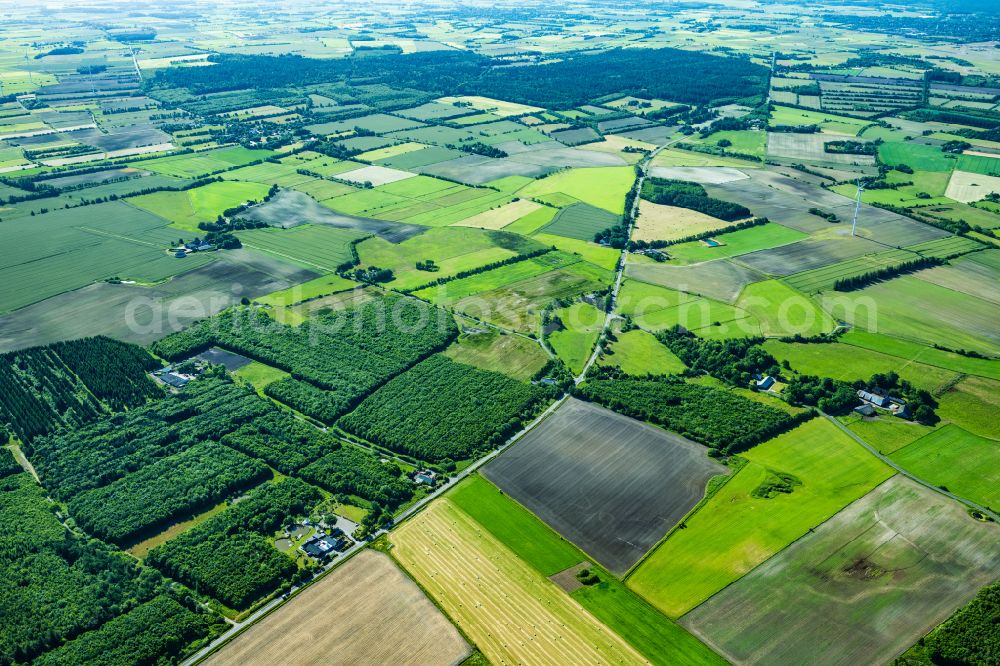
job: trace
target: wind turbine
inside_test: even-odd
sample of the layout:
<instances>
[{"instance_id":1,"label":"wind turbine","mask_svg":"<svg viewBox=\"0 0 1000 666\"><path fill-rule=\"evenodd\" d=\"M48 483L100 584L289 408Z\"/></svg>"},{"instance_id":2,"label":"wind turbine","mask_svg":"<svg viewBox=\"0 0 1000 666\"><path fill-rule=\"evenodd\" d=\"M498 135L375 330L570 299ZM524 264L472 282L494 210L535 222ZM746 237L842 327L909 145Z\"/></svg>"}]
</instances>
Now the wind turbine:
<instances>
[{"instance_id":1,"label":"wind turbine","mask_svg":"<svg viewBox=\"0 0 1000 666\"><path fill-rule=\"evenodd\" d=\"M33 79L32 72L30 68L30 63L28 46L26 44L25 49L24 57L25 63L25 68L27 71L29 78L29 84L33 85Z\"/></svg>"},{"instance_id":2,"label":"wind turbine","mask_svg":"<svg viewBox=\"0 0 1000 666\"><path fill-rule=\"evenodd\" d=\"M864 191L864 182L858 179L857 184L856 203L853 218L851 235L855 236L856 227L858 219L860 208L862 192Z\"/></svg>"}]
</instances>

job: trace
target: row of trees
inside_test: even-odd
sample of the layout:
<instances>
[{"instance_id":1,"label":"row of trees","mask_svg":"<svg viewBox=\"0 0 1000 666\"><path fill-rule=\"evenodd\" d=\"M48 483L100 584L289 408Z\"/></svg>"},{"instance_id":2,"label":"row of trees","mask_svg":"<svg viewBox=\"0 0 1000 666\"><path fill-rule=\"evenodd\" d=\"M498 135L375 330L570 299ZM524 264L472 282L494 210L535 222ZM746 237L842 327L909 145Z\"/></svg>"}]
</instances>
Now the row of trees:
<instances>
[{"instance_id":1,"label":"row of trees","mask_svg":"<svg viewBox=\"0 0 1000 666\"><path fill-rule=\"evenodd\" d=\"M84 491L111 483L127 474L182 451L199 442L209 439L217 440L246 423L255 422L276 408L251 391L223 378L208 377L191 383L180 394L119 414L111 415L85 427L38 438L25 448L41 478L54 497L65 501Z\"/></svg>"},{"instance_id":2,"label":"row of trees","mask_svg":"<svg viewBox=\"0 0 1000 666\"><path fill-rule=\"evenodd\" d=\"M442 277L435 280L403 291L408 293L469 277L505 266L529 260L556 250L555 246L540 248L521 254L474 268L458 272L453 275ZM426 260L421 268L421 262L417 262L417 269L434 272L438 269L432 260Z\"/></svg>"},{"instance_id":3,"label":"row of trees","mask_svg":"<svg viewBox=\"0 0 1000 666\"><path fill-rule=\"evenodd\" d=\"M293 474L314 460L340 447L339 442L334 437L296 418L286 411L260 400L268 407L266 412L221 438L221 442L252 457L259 458L284 474Z\"/></svg>"},{"instance_id":4,"label":"row of trees","mask_svg":"<svg viewBox=\"0 0 1000 666\"><path fill-rule=\"evenodd\" d=\"M72 373L53 350L47 347L37 347L0 355L0 422L6 423L14 434L23 442L29 442L36 436L51 432L63 426L76 427L93 421L105 410L79 378Z\"/></svg>"},{"instance_id":5,"label":"row of trees","mask_svg":"<svg viewBox=\"0 0 1000 666\"><path fill-rule=\"evenodd\" d=\"M95 629L166 591L166 583L154 570L141 567L137 561L94 540L86 541L70 533L57 519L43 489L26 473L15 473L0 479L0 577L5 583L0 599L0 615L3 619L3 629L0 633L0 664L27 663L64 642ZM155 634L165 627L150 624L141 626L142 633ZM57 658L41 662L63 664L86 663Z\"/></svg>"},{"instance_id":6,"label":"row of trees","mask_svg":"<svg viewBox=\"0 0 1000 666\"><path fill-rule=\"evenodd\" d=\"M190 598L182 597L183 603L173 596L160 594L123 615L110 620L98 629L87 633L36 659L33 663L39 666L82 666L98 663L108 666L132 666L136 664L155 664L195 647L221 632L228 626L217 616L195 607Z\"/></svg>"},{"instance_id":7,"label":"row of trees","mask_svg":"<svg viewBox=\"0 0 1000 666\"><path fill-rule=\"evenodd\" d=\"M350 398L335 391L325 390L303 381L289 377L267 385L264 390L264 394L287 405L294 405L296 410L310 417L327 424L331 424L343 413L350 408Z\"/></svg>"},{"instance_id":8,"label":"row of trees","mask_svg":"<svg viewBox=\"0 0 1000 666\"><path fill-rule=\"evenodd\" d=\"M371 454L352 446L345 445L338 450L325 456L303 469L301 473L304 478L332 492L356 495L369 501L377 503L391 510L408 501L413 495L413 484L403 476L400 468L393 462L383 462Z\"/></svg>"},{"instance_id":9,"label":"row of trees","mask_svg":"<svg viewBox=\"0 0 1000 666\"><path fill-rule=\"evenodd\" d=\"M564 53L558 62L511 67L469 51L447 51L324 60L290 56L219 55L209 58L215 65L187 73L166 69L158 73L151 86L190 90L198 96L213 92L253 89L262 91L324 83L351 82L380 83L396 88L413 89L437 95L471 94L559 109L575 107L607 94L628 94L648 98L669 99L688 104L718 104L751 98L760 101L768 85L768 70L744 57L723 57L693 50L638 49L615 49L599 53L586 52Z\"/></svg>"},{"instance_id":10,"label":"row of trees","mask_svg":"<svg viewBox=\"0 0 1000 666\"><path fill-rule=\"evenodd\" d=\"M943 264L944 260L937 257L922 257L867 272L861 274L837 279L833 286L834 290L843 292L857 290L879 281Z\"/></svg>"},{"instance_id":11,"label":"row of trees","mask_svg":"<svg viewBox=\"0 0 1000 666\"><path fill-rule=\"evenodd\" d=\"M779 375L778 362L761 346L762 338L737 338L725 340L703 339L677 326L657 333L656 338L667 347L694 372L703 372L734 386L746 387L755 374Z\"/></svg>"},{"instance_id":12,"label":"row of trees","mask_svg":"<svg viewBox=\"0 0 1000 666\"><path fill-rule=\"evenodd\" d=\"M22 442L29 442L35 437L65 427L77 427L90 422L109 409L116 410L137 406L163 395L146 373L157 365L155 360L141 347L100 336L27 349L0 355L0 424L6 422Z\"/></svg>"}]
</instances>

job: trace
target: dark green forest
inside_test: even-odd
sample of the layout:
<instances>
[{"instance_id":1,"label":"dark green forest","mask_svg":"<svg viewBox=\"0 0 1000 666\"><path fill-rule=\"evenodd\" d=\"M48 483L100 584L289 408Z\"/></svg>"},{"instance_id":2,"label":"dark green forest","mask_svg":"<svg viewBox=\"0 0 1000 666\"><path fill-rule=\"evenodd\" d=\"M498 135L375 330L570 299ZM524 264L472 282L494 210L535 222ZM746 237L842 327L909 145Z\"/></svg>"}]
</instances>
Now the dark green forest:
<instances>
[{"instance_id":1,"label":"dark green forest","mask_svg":"<svg viewBox=\"0 0 1000 666\"><path fill-rule=\"evenodd\" d=\"M435 355L389 382L360 404L358 408L338 422L344 429L398 452L409 454L431 461L463 459L497 446L520 428L535 405L547 394L546 390L514 380L504 375L455 362L441 355Z\"/></svg>"},{"instance_id":2,"label":"dark green forest","mask_svg":"<svg viewBox=\"0 0 1000 666\"><path fill-rule=\"evenodd\" d=\"M297 479L288 479L278 483L264 484L219 514L150 551L144 561L193 588L210 595L232 608L244 608L259 598L275 589L298 570L294 560L274 547L271 536L288 518L302 515L323 498L316 489Z\"/></svg>"},{"instance_id":3,"label":"dark green forest","mask_svg":"<svg viewBox=\"0 0 1000 666\"><path fill-rule=\"evenodd\" d=\"M556 62L507 67L486 57L469 52L453 51L318 60L296 56L212 55L213 67L161 70L150 84L154 97L158 88L183 88L196 95L249 88L274 89L340 82L355 84L382 84L398 88L422 90L437 96L461 94L480 95L555 109L567 109L613 93L668 99L688 104L721 104L739 101L759 102L768 84L768 70L744 57L730 57L669 48L657 49L632 48L593 53L566 53Z\"/></svg>"}]
</instances>

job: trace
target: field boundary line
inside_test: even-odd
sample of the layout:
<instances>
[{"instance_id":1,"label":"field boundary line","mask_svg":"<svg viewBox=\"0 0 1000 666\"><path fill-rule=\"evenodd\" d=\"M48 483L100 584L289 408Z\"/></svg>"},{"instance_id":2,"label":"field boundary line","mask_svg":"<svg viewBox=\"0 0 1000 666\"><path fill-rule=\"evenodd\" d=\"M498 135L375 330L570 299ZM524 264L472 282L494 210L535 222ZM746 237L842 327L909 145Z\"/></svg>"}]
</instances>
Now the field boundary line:
<instances>
[{"instance_id":1,"label":"field boundary line","mask_svg":"<svg viewBox=\"0 0 1000 666\"><path fill-rule=\"evenodd\" d=\"M833 514L806 530L803 534L791 541L739 576L705 598L679 616L670 619L700 638L701 634L681 622L686 616L730 587L738 583L745 577L805 538L821 526L851 506L862 500L895 477L895 472L859 497L837 510ZM703 640L714 649L714 643ZM645 599L638 591L632 590L639 596ZM720 654L726 654L720 650Z\"/></svg>"},{"instance_id":2,"label":"field boundary line","mask_svg":"<svg viewBox=\"0 0 1000 666\"><path fill-rule=\"evenodd\" d=\"M243 247L245 247L288 259L292 261L311 266L330 273L335 273L334 269L320 265L310 261L302 259L270 249L246 243L242 243Z\"/></svg>"},{"instance_id":3,"label":"field boundary line","mask_svg":"<svg viewBox=\"0 0 1000 666\"><path fill-rule=\"evenodd\" d=\"M87 233L88 233L129 242L154 248L161 248L157 244L122 235L112 233L84 226L75 227Z\"/></svg>"},{"instance_id":4,"label":"field boundary line","mask_svg":"<svg viewBox=\"0 0 1000 666\"><path fill-rule=\"evenodd\" d=\"M963 504L972 509L988 517L994 521L1000 523L1000 515L970 500L965 499L927 481L910 472L880 452L865 441L831 415L821 412L821 414L876 457L899 473L917 483L937 493Z\"/></svg>"},{"instance_id":5,"label":"field boundary line","mask_svg":"<svg viewBox=\"0 0 1000 666\"><path fill-rule=\"evenodd\" d=\"M734 470L726 464L731 473L724 475L725 481L721 483L709 494L708 483L701 500L693 507L662 537L645 552L632 566L627 569L620 579L625 585L635 571L689 519L696 514L738 474L745 467L749 464L748 460L734 454L733 457L745 461ZM639 594L634 589L630 588L634 593Z\"/></svg>"}]
</instances>

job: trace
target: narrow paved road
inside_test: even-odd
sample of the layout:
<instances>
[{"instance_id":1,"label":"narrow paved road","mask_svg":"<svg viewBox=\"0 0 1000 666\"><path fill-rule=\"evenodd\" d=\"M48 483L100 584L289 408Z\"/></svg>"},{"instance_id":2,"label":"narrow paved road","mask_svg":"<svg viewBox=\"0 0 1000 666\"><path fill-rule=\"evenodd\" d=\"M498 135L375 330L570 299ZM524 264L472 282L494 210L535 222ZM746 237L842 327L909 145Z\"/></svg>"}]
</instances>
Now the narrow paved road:
<instances>
[{"instance_id":1,"label":"narrow paved road","mask_svg":"<svg viewBox=\"0 0 1000 666\"><path fill-rule=\"evenodd\" d=\"M301 591L310 585L318 584L324 576L352 555L368 546L368 541L359 541L346 550L333 561L323 566L314 579L304 586L294 589L288 599L277 598L266 604L242 621L233 623L230 629L183 662L181 666L192 666L204 660L212 653L236 637L240 633L282 604L292 602ZM510 447L552 413L567 400L568 395L564 394L530 423L510 438L501 446L479 459L444 483L433 492L400 514L394 521L394 526L406 520ZM392 527L386 529L382 529L372 535L372 539L388 533Z\"/></svg>"},{"instance_id":2,"label":"narrow paved road","mask_svg":"<svg viewBox=\"0 0 1000 666\"><path fill-rule=\"evenodd\" d=\"M901 467L858 436L833 416L823 413L823 415L849 436L865 448L873 455L902 475L931 490L963 504L989 517L996 522L1000 522L1000 516L989 509L973 502L958 496L915 475Z\"/></svg>"},{"instance_id":3,"label":"narrow paved road","mask_svg":"<svg viewBox=\"0 0 1000 666\"><path fill-rule=\"evenodd\" d=\"M624 249L619 260L609 306L600 335L592 353L580 374L574 378L575 384L580 384L585 378L587 373L600 354L601 350L600 337L606 333L615 317L618 296L628 256L628 250ZM654 149L638 164L640 171L635 187L636 194L626 220L627 226L627 238L630 239L637 218L641 192L650 163L660 151L681 140L682 139L674 139Z\"/></svg>"}]
</instances>

